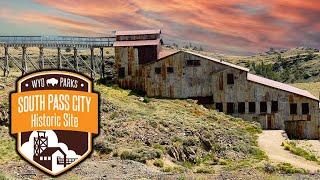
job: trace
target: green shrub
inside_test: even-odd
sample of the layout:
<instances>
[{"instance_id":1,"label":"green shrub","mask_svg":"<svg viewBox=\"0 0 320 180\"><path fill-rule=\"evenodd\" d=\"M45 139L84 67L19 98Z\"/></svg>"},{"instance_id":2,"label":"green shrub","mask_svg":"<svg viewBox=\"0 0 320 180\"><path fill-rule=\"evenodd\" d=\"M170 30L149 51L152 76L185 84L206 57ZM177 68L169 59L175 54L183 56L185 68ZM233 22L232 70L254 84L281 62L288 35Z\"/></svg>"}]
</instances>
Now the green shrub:
<instances>
[{"instance_id":1,"label":"green shrub","mask_svg":"<svg viewBox=\"0 0 320 180\"><path fill-rule=\"evenodd\" d=\"M268 163L265 163L267 164L264 164L263 170L268 173L270 173L270 174L275 172L277 169L277 167L272 164Z\"/></svg>"},{"instance_id":2,"label":"green shrub","mask_svg":"<svg viewBox=\"0 0 320 180\"><path fill-rule=\"evenodd\" d=\"M173 171L173 167L169 166L166 166L162 168L162 171L165 172L172 172Z\"/></svg>"},{"instance_id":3,"label":"green shrub","mask_svg":"<svg viewBox=\"0 0 320 180\"><path fill-rule=\"evenodd\" d=\"M320 162L315 155L310 152L307 151L301 148L296 146L296 143L295 143L291 141L286 141L282 143L282 146L284 146L284 149L289 151L294 154L305 158L307 160L314 161L320 163Z\"/></svg>"},{"instance_id":4,"label":"green shrub","mask_svg":"<svg viewBox=\"0 0 320 180\"><path fill-rule=\"evenodd\" d=\"M170 166L164 166L162 169L163 172L167 172L182 173L183 171L183 169L181 167L177 166L172 166L174 167Z\"/></svg>"},{"instance_id":5,"label":"green shrub","mask_svg":"<svg viewBox=\"0 0 320 180\"><path fill-rule=\"evenodd\" d=\"M136 149L134 150L126 150L121 153L120 156L121 159L127 159L137 161L142 163L146 163L147 160L151 160L153 159L160 158L162 154L163 153L159 150L155 149Z\"/></svg>"},{"instance_id":6,"label":"green shrub","mask_svg":"<svg viewBox=\"0 0 320 180\"><path fill-rule=\"evenodd\" d=\"M137 153L132 151L126 150L122 152L120 156L121 159L124 159L135 160L135 161L140 159L140 155Z\"/></svg>"},{"instance_id":7,"label":"green shrub","mask_svg":"<svg viewBox=\"0 0 320 180\"><path fill-rule=\"evenodd\" d=\"M145 96L143 100L144 103L149 103L150 101L150 99L149 98Z\"/></svg>"},{"instance_id":8,"label":"green shrub","mask_svg":"<svg viewBox=\"0 0 320 180\"><path fill-rule=\"evenodd\" d=\"M151 127L156 128L157 128L157 122L155 120L151 120L148 122Z\"/></svg>"},{"instance_id":9,"label":"green shrub","mask_svg":"<svg viewBox=\"0 0 320 180\"><path fill-rule=\"evenodd\" d=\"M172 142L178 142L183 143L183 138L182 138L178 136L173 136L171 139Z\"/></svg>"},{"instance_id":10,"label":"green shrub","mask_svg":"<svg viewBox=\"0 0 320 180\"><path fill-rule=\"evenodd\" d=\"M227 161L223 159L219 159L218 162L218 164L223 165L227 165L229 163Z\"/></svg>"},{"instance_id":11,"label":"green shrub","mask_svg":"<svg viewBox=\"0 0 320 180\"><path fill-rule=\"evenodd\" d=\"M162 159L156 159L153 164L154 165L161 168L164 166L164 163Z\"/></svg>"},{"instance_id":12,"label":"green shrub","mask_svg":"<svg viewBox=\"0 0 320 180\"><path fill-rule=\"evenodd\" d=\"M251 155L254 155L252 156L256 159L261 160L267 159L267 157L266 153L257 147L252 147L249 151Z\"/></svg>"},{"instance_id":13,"label":"green shrub","mask_svg":"<svg viewBox=\"0 0 320 180\"><path fill-rule=\"evenodd\" d=\"M193 169L192 168L194 165L195 164L189 161L184 161L183 164L183 166L189 169Z\"/></svg>"},{"instance_id":14,"label":"green shrub","mask_svg":"<svg viewBox=\"0 0 320 180\"><path fill-rule=\"evenodd\" d=\"M165 146L161 145L157 143L153 145L154 148L162 151L163 152L165 152L166 149Z\"/></svg>"},{"instance_id":15,"label":"green shrub","mask_svg":"<svg viewBox=\"0 0 320 180\"><path fill-rule=\"evenodd\" d=\"M300 174L304 174L309 173L304 169L300 168L296 168L294 167L289 163L282 163L277 165L277 170L281 172L281 173L292 174L298 173Z\"/></svg>"},{"instance_id":16,"label":"green shrub","mask_svg":"<svg viewBox=\"0 0 320 180\"><path fill-rule=\"evenodd\" d=\"M95 150L100 153L105 154L110 154L112 152L112 148L109 147L107 143L100 142L96 142L94 145L94 150Z\"/></svg>"},{"instance_id":17,"label":"green shrub","mask_svg":"<svg viewBox=\"0 0 320 180\"><path fill-rule=\"evenodd\" d=\"M212 168L208 167L198 167L200 168L196 168L196 173L203 173L210 174L214 173L214 170Z\"/></svg>"}]
</instances>

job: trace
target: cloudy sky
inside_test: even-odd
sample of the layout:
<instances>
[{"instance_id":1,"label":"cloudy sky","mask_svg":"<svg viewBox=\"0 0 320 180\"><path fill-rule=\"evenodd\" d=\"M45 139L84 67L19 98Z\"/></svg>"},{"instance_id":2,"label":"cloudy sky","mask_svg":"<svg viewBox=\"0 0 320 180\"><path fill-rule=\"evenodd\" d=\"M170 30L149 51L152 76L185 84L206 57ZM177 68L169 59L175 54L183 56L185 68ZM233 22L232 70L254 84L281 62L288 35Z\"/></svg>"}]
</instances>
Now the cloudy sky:
<instances>
[{"instance_id":1,"label":"cloudy sky","mask_svg":"<svg viewBox=\"0 0 320 180\"><path fill-rule=\"evenodd\" d=\"M180 44L190 42L218 52L237 54L248 54L266 51L269 47L280 48L290 48L300 46L308 46L320 49L320 0L314 0L230 0L226 1L220 0L131 0L12 0L0 0L0 34L9 35L104 35L113 30L162 29L164 40L168 43L176 42Z\"/></svg>"}]
</instances>

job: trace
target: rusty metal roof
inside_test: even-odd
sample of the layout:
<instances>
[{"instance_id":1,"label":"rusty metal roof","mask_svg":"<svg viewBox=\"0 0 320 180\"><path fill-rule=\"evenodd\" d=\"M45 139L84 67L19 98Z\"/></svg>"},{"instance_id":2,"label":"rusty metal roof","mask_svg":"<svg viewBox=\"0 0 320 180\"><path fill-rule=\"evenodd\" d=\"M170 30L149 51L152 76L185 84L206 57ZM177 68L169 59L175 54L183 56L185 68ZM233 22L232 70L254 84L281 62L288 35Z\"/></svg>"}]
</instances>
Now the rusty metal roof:
<instances>
[{"instance_id":1,"label":"rusty metal roof","mask_svg":"<svg viewBox=\"0 0 320 180\"><path fill-rule=\"evenodd\" d=\"M320 100L317 98L309 92L308 91L297 88L284 83L279 82L262 77L249 73L247 75L247 79L250 81L261 84L278 89L296 94L306 97L316 100Z\"/></svg>"},{"instance_id":2,"label":"rusty metal roof","mask_svg":"<svg viewBox=\"0 0 320 180\"><path fill-rule=\"evenodd\" d=\"M216 58L211 57L203 55L189 51L183 51L185 52L199 57L209 60L213 61L217 63L218 63L231 67L244 71L249 72L249 69L241 66L236 65L231 63L216 59Z\"/></svg>"},{"instance_id":3,"label":"rusty metal roof","mask_svg":"<svg viewBox=\"0 0 320 180\"><path fill-rule=\"evenodd\" d=\"M134 46L144 46L157 45L161 43L161 39L158 39L154 40L146 40L130 41L118 41L114 42L113 46L118 47Z\"/></svg>"},{"instance_id":4,"label":"rusty metal roof","mask_svg":"<svg viewBox=\"0 0 320 180\"><path fill-rule=\"evenodd\" d=\"M125 31L116 31L115 35L117 36L128 35L145 35L149 34L147 35L154 34L161 34L161 30L159 29L155 30L141 30Z\"/></svg>"},{"instance_id":5,"label":"rusty metal roof","mask_svg":"<svg viewBox=\"0 0 320 180\"><path fill-rule=\"evenodd\" d=\"M169 50L163 49L159 52L158 56L158 60L162 59L175 54L181 51L177 50Z\"/></svg>"}]
</instances>

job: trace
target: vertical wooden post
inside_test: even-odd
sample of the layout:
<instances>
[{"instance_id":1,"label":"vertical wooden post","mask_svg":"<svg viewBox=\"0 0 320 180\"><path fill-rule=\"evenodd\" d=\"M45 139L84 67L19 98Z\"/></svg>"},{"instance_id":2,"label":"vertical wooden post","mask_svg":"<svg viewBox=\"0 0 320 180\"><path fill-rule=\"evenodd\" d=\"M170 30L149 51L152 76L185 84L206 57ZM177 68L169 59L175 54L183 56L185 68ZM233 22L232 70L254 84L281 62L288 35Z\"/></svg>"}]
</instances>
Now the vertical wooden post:
<instances>
[{"instance_id":1,"label":"vertical wooden post","mask_svg":"<svg viewBox=\"0 0 320 180\"><path fill-rule=\"evenodd\" d=\"M22 69L23 67L22 72L23 76L27 71L28 69L26 59L26 51L27 49L24 45L22 48Z\"/></svg>"},{"instance_id":2,"label":"vertical wooden post","mask_svg":"<svg viewBox=\"0 0 320 180\"><path fill-rule=\"evenodd\" d=\"M100 73L100 77L101 79L104 78L105 67L104 56L103 47L100 48L101 58L101 64Z\"/></svg>"},{"instance_id":3,"label":"vertical wooden post","mask_svg":"<svg viewBox=\"0 0 320 180\"><path fill-rule=\"evenodd\" d=\"M4 49L5 49L5 53L4 66L4 76L7 76L9 73L9 54L8 49L9 51L8 46L5 46Z\"/></svg>"},{"instance_id":4,"label":"vertical wooden post","mask_svg":"<svg viewBox=\"0 0 320 180\"><path fill-rule=\"evenodd\" d=\"M91 52L90 60L91 70L91 78L93 78L94 74L94 66L93 62L94 58L94 48L92 47L90 48Z\"/></svg>"},{"instance_id":5,"label":"vertical wooden post","mask_svg":"<svg viewBox=\"0 0 320 180\"><path fill-rule=\"evenodd\" d=\"M58 69L62 69L61 55L61 48L59 47L57 48L58 52L58 64L57 65Z\"/></svg>"},{"instance_id":6,"label":"vertical wooden post","mask_svg":"<svg viewBox=\"0 0 320 180\"><path fill-rule=\"evenodd\" d=\"M39 47L39 60L38 64L39 62L39 67L40 69L44 69L44 56L43 47Z\"/></svg>"},{"instance_id":7,"label":"vertical wooden post","mask_svg":"<svg viewBox=\"0 0 320 180\"><path fill-rule=\"evenodd\" d=\"M74 66L77 72L78 70L79 72L79 67L78 56L77 58L78 55L76 47L74 47Z\"/></svg>"}]
</instances>

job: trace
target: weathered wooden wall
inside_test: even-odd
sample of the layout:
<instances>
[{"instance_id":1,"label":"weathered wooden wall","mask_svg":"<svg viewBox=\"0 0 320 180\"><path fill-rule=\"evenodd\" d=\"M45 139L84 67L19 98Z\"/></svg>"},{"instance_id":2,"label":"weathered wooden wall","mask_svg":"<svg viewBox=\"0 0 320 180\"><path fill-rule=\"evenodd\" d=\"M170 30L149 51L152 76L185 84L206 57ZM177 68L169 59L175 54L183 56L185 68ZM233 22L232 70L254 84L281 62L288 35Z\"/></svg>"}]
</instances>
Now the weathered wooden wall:
<instances>
[{"instance_id":1,"label":"weathered wooden wall","mask_svg":"<svg viewBox=\"0 0 320 180\"><path fill-rule=\"evenodd\" d=\"M214 103L222 103L224 112L226 112L228 102L234 103L234 112L231 116L240 117L247 120L260 122L263 128L268 129L285 129L290 137L298 138L319 139L319 102L315 100L278 89L247 80L247 72L243 70L235 68L216 62L185 52L180 52L158 61L142 65L138 64L138 53L135 48L130 47L126 48L116 48L116 67L126 67L126 77L118 80L119 86L127 88L134 88L146 91L147 95L151 97L162 96L160 97L176 98L212 97ZM297 115L290 115L290 103L298 103ZM301 103L309 103L309 115L302 115ZM267 102L267 113L260 113L260 104L261 100ZM245 102L245 114L238 113L238 102ZM187 60L200 60L200 66L187 66ZM271 101L278 101L278 112L271 112ZM249 113L249 107L248 102L255 102L256 108L256 113ZM227 84L227 76L228 72L234 74L234 84ZM173 67L173 73L166 72L168 67ZM154 68L161 68L161 73L157 74ZM132 73L128 75L129 68Z\"/></svg>"},{"instance_id":2,"label":"weathered wooden wall","mask_svg":"<svg viewBox=\"0 0 320 180\"><path fill-rule=\"evenodd\" d=\"M154 40L160 38L160 34L152 34L148 35L142 34L144 35L121 35L116 37L116 40L119 41L129 41L144 40Z\"/></svg>"},{"instance_id":3,"label":"weathered wooden wall","mask_svg":"<svg viewBox=\"0 0 320 180\"><path fill-rule=\"evenodd\" d=\"M251 121L256 121L260 123L264 129L285 129L288 134L288 136L296 138L295 134L299 134L299 138L314 139L319 139L319 102L315 100L274 88L253 82L247 80L247 73L240 70L232 69L228 69L217 74L213 78L212 87L214 102L219 103L223 103L223 110L226 112L228 102L233 102L235 112L231 116L239 117ZM233 73L235 77L235 85L227 85L226 80L227 73ZM290 103L297 103L297 115L290 115ZM309 103L309 115L302 115L302 103ZM245 102L245 113L243 114L238 113L238 102ZM278 112L271 112L271 101L278 101ZM267 113L260 113L260 102L267 102ZM249 113L249 106L248 102L255 102L256 108L256 113ZM219 89L219 78L223 77L223 89Z\"/></svg>"}]
</instances>

